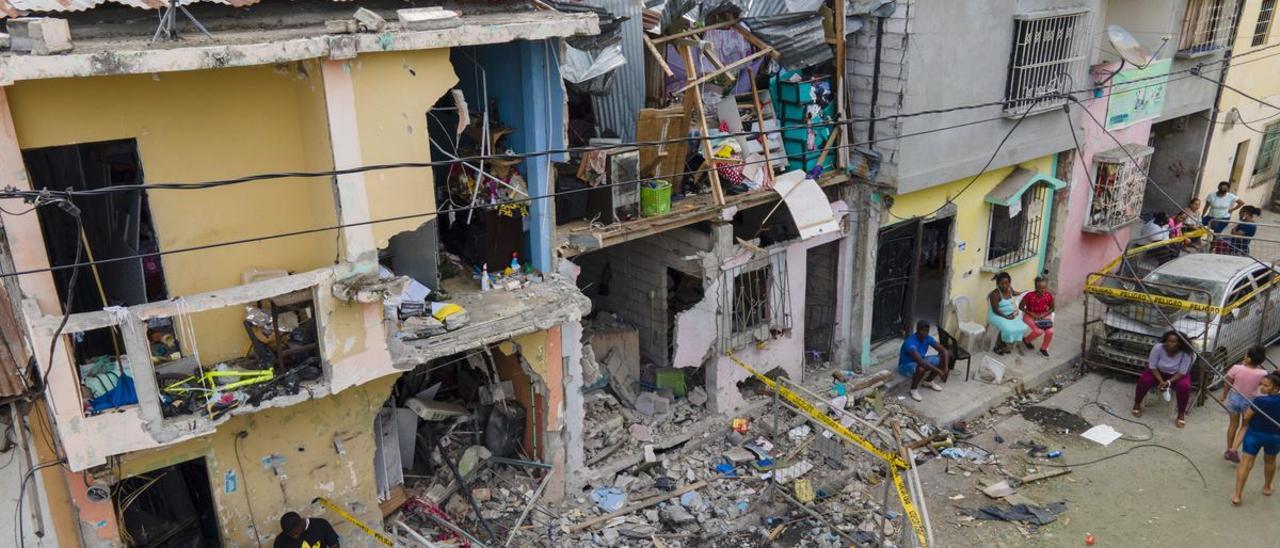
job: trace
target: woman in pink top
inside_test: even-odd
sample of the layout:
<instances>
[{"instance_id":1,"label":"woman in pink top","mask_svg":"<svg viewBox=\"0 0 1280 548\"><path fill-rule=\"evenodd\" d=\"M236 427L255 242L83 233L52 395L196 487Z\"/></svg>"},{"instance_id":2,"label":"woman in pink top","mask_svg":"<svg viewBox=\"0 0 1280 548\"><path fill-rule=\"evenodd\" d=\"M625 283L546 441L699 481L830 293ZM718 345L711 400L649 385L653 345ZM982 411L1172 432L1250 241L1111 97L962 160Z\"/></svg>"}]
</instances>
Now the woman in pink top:
<instances>
[{"instance_id":1,"label":"woman in pink top","mask_svg":"<svg viewBox=\"0 0 1280 548\"><path fill-rule=\"evenodd\" d=\"M1240 417L1249 408L1251 400L1258 395L1258 388L1262 378L1268 373L1262 366L1265 360L1265 349L1259 346L1249 349L1242 363L1234 365L1227 372L1222 399L1230 418L1227 434L1227 449L1224 453L1224 458L1232 462L1241 462L1238 453L1234 448L1237 436L1244 435Z\"/></svg>"}]
</instances>

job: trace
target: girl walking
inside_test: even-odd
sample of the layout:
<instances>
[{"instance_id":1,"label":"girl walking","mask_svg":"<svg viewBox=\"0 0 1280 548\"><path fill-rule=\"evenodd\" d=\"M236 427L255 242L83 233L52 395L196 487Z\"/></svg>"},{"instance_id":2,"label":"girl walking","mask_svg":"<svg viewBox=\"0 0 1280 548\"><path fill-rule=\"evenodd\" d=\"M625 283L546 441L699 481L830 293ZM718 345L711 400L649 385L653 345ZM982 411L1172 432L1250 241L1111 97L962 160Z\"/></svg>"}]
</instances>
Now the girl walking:
<instances>
[{"instance_id":1,"label":"girl walking","mask_svg":"<svg viewBox=\"0 0 1280 548\"><path fill-rule=\"evenodd\" d=\"M1264 480L1263 495L1270 496L1273 492L1273 482L1276 470L1276 457L1280 452L1280 427L1273 421L1280 421L1280 374L1273 372L1266 375L1260 383L1261 395L1254 399L1251 406L1245 410L1243 419L1247 426L1245 434L1237 438L1235 449L1243 449L1243 454L1237 468L1235 489L1231 500L1233 505L1241 504L1243 490L1259 451L1264 453Z\"/></svg>"},{"instance_id":2,"label":"girl walking","mask_svg":"<svg viewBox=\"0 0 1280 548\"><path fill-rule=\"evenodd\" d=\"M1265 350L1262 346L1249 349L1242 363L1234 365L1228 370L1226 377L1227 382L1224 387L1222 399L1229 414L1229 427L1227 433L1227 448L1224 454L1225 459L1237 463L1241 462L1238 453L1234 448L1237 436L1244 434L1241 425L1241 417L1249 407L1250 401L1258 395L1258 389L1263 377L1269 373L1261 367L1265 360Z\"/></svg>"}]
</instances>

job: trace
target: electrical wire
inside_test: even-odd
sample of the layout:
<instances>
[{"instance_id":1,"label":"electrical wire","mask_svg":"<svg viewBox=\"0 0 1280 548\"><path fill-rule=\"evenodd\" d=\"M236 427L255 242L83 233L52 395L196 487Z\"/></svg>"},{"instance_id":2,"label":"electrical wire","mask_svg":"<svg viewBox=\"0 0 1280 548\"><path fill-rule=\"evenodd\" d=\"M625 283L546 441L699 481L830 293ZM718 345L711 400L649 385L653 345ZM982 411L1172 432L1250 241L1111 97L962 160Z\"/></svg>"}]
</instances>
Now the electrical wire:
<instances>
[{"instance_id":1,"label":"electrical wire","mask_svg":"<svg viewBox=\"0 0 1280 548\"><path fill-rule=\"evenodd\" d=\"M1207 491L1208 487L1207 481L1199 467L1191 458L1181 451L1161 444L1149 443L1145 443L1136 445L1122 451L1091 460L1077 463L1061 463L1037 462L1035 466L1040 466L1056 468L1077 468L1096 464L1127 455L1138 449L1149 448L1157 448L1172 452L1180 456L1189 463L1196 472L1201 480L1203 489Z\"/></svg>"},{"instance_id":2,"label":"electrical wire","mask_svg":"<svg viewBox=\"0 0 1280 548\"><path fill-rule=\"evenodd\" d=\"M54 461L37 465L28 470L23 476L19 488L19 493L15 510L15 520L18 525L16 532L18 541L17 545L22 548L25 548L25 521L21 518L23 507L23 500L26 493L25 485L30 481L34 473L45 468L65 464L65 459L59 459Z\"/></svg>"},{"instance_id":3,"label":"electrical wire","mask_svg":"<svg viewBox=\"0 0 1280 548\"><path fill-rule=\"evenodd\" d=\"M1103 386L1108 379L1107 377L1102 377L1099 383L1094 399L1086 402L1077 409L1076 414L1083 416L1082 413L1085 408L1091 406L1095 406L1112 417L1120 420L1140 426L1147 431L1147 435L1141 438L1122 435L1121 440L1137 442L1145 442L1154 439L1154 431L1150 426L1145 423L1121 416L1113 412L1111 407L1108 404L1101 402L1101 392Z\"/></svg>"},{"instance_id":4,"label":"electrical wire","mask_svg":"<svg viewBox=\"0 0 1280 548\"><path fill-rule=\"evenodd\" d=\"M1193 356L1193 364L1198 361L1205 365L1201 370L1210 372L1217 381L1225 381L1225 374L1215 369L1209 360L1205 359L1201 352L1197 351L1184 334L1176 330L1175 323L1156 303L1146 303L1159 314L1168 328L1174 330ZM1114 135L1082 104L1074 99L1069 100L1077 105L1098 128L1112 139L1134 165L1141 165ZM1085 175L1091 194L1096 191L1095 183L1089 175L1089 167L1085 163L1083 150L1076 135L1074 125L1067 121L1075 149L1076 154L1085 170ZM1150 165L1143 174L1147 179L1148 185L1153 187L1177 207L1181 207L1159 183L1149 177ZM1268 414L1252 402L1247 401L1251 408L1279 428L1280 421ZM1143 293L1151 293L1147 287L1144 279L1129 266L1132 277ZM1109 233L1110 237L1121 254L1123 267L1130 265L1123 256L1125 248L1114 233ZM1266 268L1273 269L1273 266L1251 255L1245 255ZM1064 105L1064 110L1070 112L1070 103ZM1236 389L1227 383L1228 390Z\"/></svg>"},{"instance_id":5,"label":"electrical wire","mask_svg":"<svg viewBox=\"0 0 1280 548\"><path fill-rule=\"evenodd\" d=\"M240 443L248 433L243 431L235 434L235 439L233 442L233 448L241 479L244 483L244 487L245 499L254 533L254 539L258 548L261 548L261 533L257 525L251 500L251 496L249 490L249 481L244 476L245 469L241 460L240 451Z\"/></svg>"}]
</instances>

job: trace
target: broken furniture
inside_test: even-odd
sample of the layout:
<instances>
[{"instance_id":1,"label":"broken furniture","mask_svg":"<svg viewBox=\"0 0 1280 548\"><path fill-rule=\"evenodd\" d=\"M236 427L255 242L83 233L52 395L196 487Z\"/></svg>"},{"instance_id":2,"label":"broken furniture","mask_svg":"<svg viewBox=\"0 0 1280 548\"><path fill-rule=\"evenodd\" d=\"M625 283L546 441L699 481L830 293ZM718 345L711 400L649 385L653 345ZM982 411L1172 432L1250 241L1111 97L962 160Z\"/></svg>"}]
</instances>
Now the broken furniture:
<instances>
[{"instance_id":1,"label":"broken furniture","mask_svg":"<svg viewBox=\"0 0 1280 548\"><path fill-rule=\"evenodd\" d=\"M314 313L314 306L310 290L301 290L259 301L260 308L269 315L270 321L267 326L251 326L246 323L256 343L254 348L259 360L268 362L279 372L283 372L293 365L305 361L307 353L316 354L319 347L315 332ZM291 357L303 355L301 359Z\"/></svg>"},{"instance_id":2,"label":"broken furniture","mask_svg":"<svg viewBox=\"0 0 1280 548\"><path fill-rule=\"evenodd\" d=\"M966 363L965 381L969 381L972 355L969 351L959 344L957 339L940 326L938 326L938 339L941 345L948 351L951 361L950 368L954 369L958 362L963 361Z\"/></svg>"},{"instance_id":3,"label":"broken furniture","mask_svg":"<svg viewBox=\"0 0 1280 548\"><path fill-rule=\"evenodd\" d=\"M835 111L829 79L825 77L802 78L798 73L783 72L778 75L775 85L778 91L775 106L780 113L784 146L789 161L788 169L808 172L819 166L829 170L833 165L831 156L821 154L832 133L832 125Z\"/></svg>"}]
</instances>

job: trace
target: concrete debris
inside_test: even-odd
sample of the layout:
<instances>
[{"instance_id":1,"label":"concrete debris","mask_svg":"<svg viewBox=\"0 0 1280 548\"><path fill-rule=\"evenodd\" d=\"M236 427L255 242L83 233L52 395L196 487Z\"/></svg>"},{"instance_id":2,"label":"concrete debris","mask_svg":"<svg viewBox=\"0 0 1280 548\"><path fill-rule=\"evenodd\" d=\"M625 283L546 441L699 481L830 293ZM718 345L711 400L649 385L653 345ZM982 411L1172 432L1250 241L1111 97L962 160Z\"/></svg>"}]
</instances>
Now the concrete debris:
<instances>
[{"instance_id":1,"label":"concrete debris","mask_svg":"<svg viewBox=\"0 0 1280 548\"><path fill-rule=\"evenodd\" d=\"M386 20L380 15L366 8L358 8L353 16L359 24L361 31L368 32L381 32L386 28L387 24Z\"/></svg>"},{"instance_id":2,"label":"concrete debris","mask_svg":"<svg viewBox=\"0 0 1280 548\"><path fill-rule=\"evenodd\" d=\"M636 410L646 417L665 417L670 411L671 403L668 399L653 392L644 392L637 397L636 402Z\"/></svg>"},{"instance_id":3,"label":"concrete debris","mask_svg":"<svg viewBox=\"0 0 1280 548\"><path fill-rule=\"evenodd\" d=\"M446 10L438 5L430 7L400 9L396 11L397 17L404 28L408 30L438 30L455 27L462 23L457 12Z\"/></svg>"},{"instance_id":4,"label":"concrete debris","mask_svg":"<svg viewBox=\"0 0 1280 548\"><path fill-rule=\"evenodd\" d=\"M704 388L699 386L691 389L686 396L690 403L696 406L702 406L706 404L708 400L708 396Z\"/></svg>"},{"instance_id":5,"label":"concrete debris","mask_svg":"<svg viewBox=\"0 0 1280 548\"><path fill-rule=\"evenodd\" d=\"M339 20L325 20L325 31L329 34L352 34L358 32L359 28L358 22L354 19L343 19Z\"/></svg>"},{"instance_id":6,"label":"concrete debris","mask_svg":"<svg viewBox=\"0 0 1280 548\"><path fill-rule=\"evenodd\" d=\"M20 17L7 20L6 26L10 39L10 48L17 53L27 53L35 55L47 55L71 51L73 47L68 23L66 19L44 17Z\"/></svg>"},{"instance_id":7,"label":"concrete debris","mask_svg":"<svg viewBox=\"0 0 1280 548\"><path fill-rule=\"evenodd\" d=\"M638 423L630 425L629 429L632 439L638 442L646 443L654 441L651 431L646 425Z\"/></svg>"}]
</instances>

